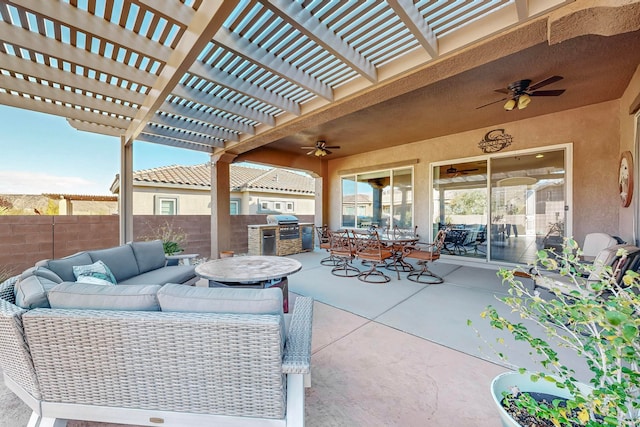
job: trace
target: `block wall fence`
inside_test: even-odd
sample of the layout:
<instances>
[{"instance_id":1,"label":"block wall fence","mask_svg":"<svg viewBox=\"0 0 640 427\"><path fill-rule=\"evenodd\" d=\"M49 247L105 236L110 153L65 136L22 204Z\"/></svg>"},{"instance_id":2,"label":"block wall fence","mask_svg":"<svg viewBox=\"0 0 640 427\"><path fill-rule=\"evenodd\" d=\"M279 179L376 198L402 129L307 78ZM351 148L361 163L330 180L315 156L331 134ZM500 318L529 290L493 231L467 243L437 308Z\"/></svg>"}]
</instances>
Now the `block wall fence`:
<instances>
[{"instance_id":1,"label":"block wall fence","mask_svg":"<svg viewBox=\"0 0 640 427\"><path fill-rule=\"evenodd\" d=\"M115 215L76 215L62 216L28 215L22 216L0 215L0 272L4 267L17 274L32 266L39 260L64 257L80 251L111 247L119 245L119 217ZM149 240L159 238L159 234L164 228L186 234L185 253L197 253L202 257L211 258L211 220L209 215L184 215L170 216L134 215L134 240ZM248 253L248 225L266 223L266 215L232 215L231 220L231 246L222 250L231 250L238 254ZM314 215L299 215L300 222L314 222Z\"/></svg>"}]
</instances>

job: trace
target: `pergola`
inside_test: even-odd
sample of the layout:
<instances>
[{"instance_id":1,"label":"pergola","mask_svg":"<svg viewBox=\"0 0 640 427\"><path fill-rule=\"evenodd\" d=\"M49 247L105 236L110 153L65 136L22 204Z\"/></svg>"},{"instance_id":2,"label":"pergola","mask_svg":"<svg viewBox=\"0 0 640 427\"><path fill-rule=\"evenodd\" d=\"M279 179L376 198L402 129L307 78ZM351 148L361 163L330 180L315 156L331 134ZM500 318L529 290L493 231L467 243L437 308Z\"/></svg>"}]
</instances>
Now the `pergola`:
<instances>
[{"instance_id":1,"label":"pergola","mask_svg":"<svg viewBox=\"0 0 640 427\"><path fill-rule=\"evenodd\" d=\"M228 241L228 163L239 158L256 160L275 155L284 163L293 156L304 156L297 164L321 177L324 160L305 156L299 146L310 145L306 130L447 79L543 42L558 43L584 33L615 34L637 30L638 1L485 0L481 1L373 0L368 1L278 0L217 1L213 0L48 0L0 0L0 104L62 116L76 129L120 137L122 146L121 240L130 240L132 233L132 141L143 141L211 153L214 166L212 174L212 230L217 230L211 253L217 253L218 243ZM491 82L497 86L484 88L482 96L464 97L455 88L444 95L434 91L434 99L459 96L459 105L479 105L499 98L491 91L506 82ZM492 123L490 113L481 111L470 117L468 126ZM619 96L620 87L599 96L597 91L582 103ZM370 144L369 149L406 142L414 135ZM367 142L355 142L340 153L346 156L364 150ZM540 110L535 114L544 114L554 110Z\"/></svg>"}]
</instances>

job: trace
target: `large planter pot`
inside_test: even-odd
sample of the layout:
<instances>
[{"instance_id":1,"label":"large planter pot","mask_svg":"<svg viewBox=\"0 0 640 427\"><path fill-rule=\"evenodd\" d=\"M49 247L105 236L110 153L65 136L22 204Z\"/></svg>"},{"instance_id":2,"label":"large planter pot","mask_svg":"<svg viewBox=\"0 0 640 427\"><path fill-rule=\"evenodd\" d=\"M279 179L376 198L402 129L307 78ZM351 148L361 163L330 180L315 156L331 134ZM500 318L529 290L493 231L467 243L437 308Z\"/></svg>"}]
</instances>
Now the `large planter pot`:
<instances>
[{"instance_id":1,"label":"large planter pot","mask_svg":"<svg viewBox=\"0 0 640 427\"><path fill-rule=\"evenodd\" d=\"M544 380L539 380L535 382L530 379L531 373L506 372L497 376L491 383L491 388L492 396L498 408L503 427L522 427L519 423L513 419L503 407L501 403L503 396L503 392L510 392L515 385L522 392L533 392L549 394L562 398L571 398L571 394L565 389L561 389L557 387L552 383ZM585 395L591 392L591 387L585 384L580 384L579 389Z\"/></svg>"}]
</instances>

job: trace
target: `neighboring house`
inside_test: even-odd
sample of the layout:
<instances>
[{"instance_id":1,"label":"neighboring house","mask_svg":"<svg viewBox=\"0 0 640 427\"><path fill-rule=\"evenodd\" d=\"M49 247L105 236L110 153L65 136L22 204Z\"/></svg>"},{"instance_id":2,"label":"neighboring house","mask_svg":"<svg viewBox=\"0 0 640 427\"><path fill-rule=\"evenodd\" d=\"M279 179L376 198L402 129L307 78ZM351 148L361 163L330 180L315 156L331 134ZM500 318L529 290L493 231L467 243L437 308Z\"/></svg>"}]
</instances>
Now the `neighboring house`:
<instances>
[{"instance_id":1,"label":"neighboring house","mask_svg":"<svg viewBox=\"0 0 640 427\"><path fill-rule=\"evenodd\" d=\"M315 182L311 177L279 168L262 169L231 164L230 169L230 214L265 214L282 213L298 215L313 215L315 207ZM211 164L207 163L193 166L179 166L175 165L145 170L135 171L133 175L133 215L172 215L211 214ZM119 193L119 176L117 175L111 187L113 193Z\"/></svg>"},{"instance_id":2,"label":"neighboring house","mask_svg":"<svg viewBox=\"0 0 640 427\"><path fill-rule=\"evenodd\" d=\"M6 194L0 196L0 215L107 215L118 214L118 196L98 195L49 194L32 195L31 194Z\"/></svg>"}]
</instances>

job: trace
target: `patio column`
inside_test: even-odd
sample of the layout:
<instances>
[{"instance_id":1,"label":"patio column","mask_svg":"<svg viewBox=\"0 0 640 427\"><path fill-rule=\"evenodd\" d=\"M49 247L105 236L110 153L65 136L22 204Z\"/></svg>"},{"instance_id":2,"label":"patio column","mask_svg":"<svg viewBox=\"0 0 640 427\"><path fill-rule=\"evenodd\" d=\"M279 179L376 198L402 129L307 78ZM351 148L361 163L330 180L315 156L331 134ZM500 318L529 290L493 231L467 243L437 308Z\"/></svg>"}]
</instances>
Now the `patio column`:
<instances>
[{"instance_id":1,"label":"patio column","mask_svg":"<svg viewBox=\"0 0 640 427\"><path fill-rule=\"evenodd\" d=\"M321 168L321 176L319 176L315 173L311 172L312 176L314 176L315 192L314 225L319 227L328 224L329 214L329 209L328 192L325 187L327 182L328 182L326 178L328 173L328 161L322 161ZM342 213L338 210L342 208L338 207L337 215L340 219Z\"/></svg>"},{"instance_id":2,"label":"patio column","mask_svg":"<svg viewBox=\"0 0 640 427\"><path fill-rule=\"evenodd\" d=\"M121 152L120 173L119 206L120 240L120 245L133 240L133 140L127 140L123 134L121 137Z\"/></svg>"},{"instance_id":3,"label":"patio column","mask_svg":"<svg viewBox=\"0 0 640 427\"><path fill-rule=\"evenodd\" d=\"M211 155L211 259L218 259L220 251L231 250L231 245L230 196L230 176L229 165L236 156L232 154L224 153Z\"/></svg>"}]
</instances>

